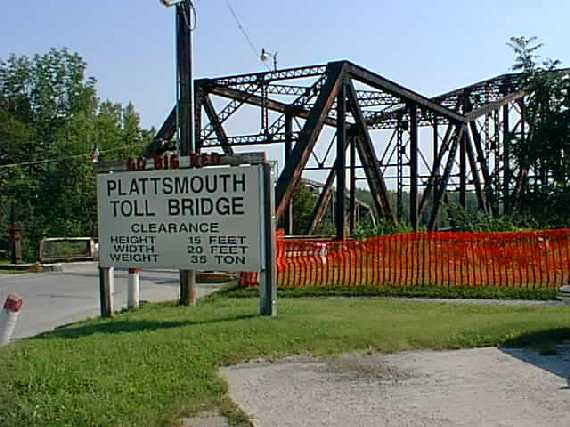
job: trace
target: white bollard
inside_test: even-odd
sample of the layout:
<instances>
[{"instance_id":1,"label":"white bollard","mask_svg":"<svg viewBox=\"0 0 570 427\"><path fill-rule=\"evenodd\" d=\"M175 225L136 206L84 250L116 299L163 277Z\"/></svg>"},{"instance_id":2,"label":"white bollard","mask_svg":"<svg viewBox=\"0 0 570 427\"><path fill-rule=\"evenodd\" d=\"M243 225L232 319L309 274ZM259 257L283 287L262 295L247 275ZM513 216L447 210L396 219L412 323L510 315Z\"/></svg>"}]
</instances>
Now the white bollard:
<instances>
[{"instance_id":1,"label":"white bollard","mask_svg":"<svg viewBox=\"0 0 570 427\"><path fill-rule=\"evenodd\" d=\"M140 284L139 277L139 268L129 268L128 284L127 307L130 309L135 309L139 307Z\"/></svg>"},{"instance_id":2,"label":"white bollard","mask_svg":"<svg viewBox=\"0 0 570 427\"><path fill-rule=\"evenodd\" d=\"M9 343L11 337L14 331L19 314L23 304L23 299L17 295L11 293L7 298L3 308L0 312L0 346L3 346Z\"/></svg>"}]
</instances>

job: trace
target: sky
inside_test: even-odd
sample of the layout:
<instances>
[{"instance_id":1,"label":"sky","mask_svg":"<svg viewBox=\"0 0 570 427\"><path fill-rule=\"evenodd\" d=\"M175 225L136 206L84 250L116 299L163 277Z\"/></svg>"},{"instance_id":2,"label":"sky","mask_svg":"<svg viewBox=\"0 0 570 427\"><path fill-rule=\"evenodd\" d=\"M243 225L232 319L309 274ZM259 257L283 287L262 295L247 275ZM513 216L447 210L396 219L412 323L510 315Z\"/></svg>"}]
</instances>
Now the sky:
<instances>
[{"instance_id":1,"label":"sky","mask_svg":"<svg viewBox=\"0 0 570 427\"><path fill-rule=\"evenodd\" d=\"M542 55L560 59L566 66L570 65L567 19L570 14L570 3L566 0L480 0L473 2L442 0L311 0L229 0L256 49L264 48L278 52L279 67L288 67L323 63L340 59L348 59L427 96L432 96L463 85L509 71L514 56L505 43L514 35L537 36L545 44ZM12 54L29 55L46 52L51 47L66 47L79 53L88 63L87 73L97 79L100 97L123 103L133 102L140 113L143 125L159 127L175 102L174 31L174 10L163 8L157 0L3 0L0 12L0 59ZM194 35L195 77L208 77L257 71L265 69L239 29L224 0L196 0L198 21Z\"/></svg>"}]
</instances>

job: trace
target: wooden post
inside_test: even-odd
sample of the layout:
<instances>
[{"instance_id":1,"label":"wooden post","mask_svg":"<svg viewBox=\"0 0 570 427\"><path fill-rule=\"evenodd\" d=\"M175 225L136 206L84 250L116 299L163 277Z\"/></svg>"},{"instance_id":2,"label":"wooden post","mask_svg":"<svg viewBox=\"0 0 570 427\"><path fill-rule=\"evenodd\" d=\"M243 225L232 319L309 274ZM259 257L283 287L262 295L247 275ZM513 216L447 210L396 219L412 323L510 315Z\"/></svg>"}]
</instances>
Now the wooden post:
<instances>
[{"instance_id":1,"label":"wooden post","mask_svg":"<svg viewBox=\"0 0 570 427\"><path fill-rule=\"evenodd\" d=\"M21 230L19 226L15 225L11 225L9 229L9 239L10 259L12 264L21 264L23 259L22 256L22 245Z\"/></svg>"},{"instance_id":2,"label":"wooden post","mask_svg":"<svg viewBox=\"0 0 570 427\"><path fill-rule=\"evenodd\" d=\"M264 259L264 269L261 273L260 288L260 314L267 316L276 316L277 312L276 302L277 296L276 248L276 229L275 224L276 220L275 209L275 197L273 189L273 181L271 177L271 166L265 162L262 166L264 215L264 250L265 254Z\"/></svg>"},{"instance_id":3,"label":"wooden post","mask_svg":"<svg viewBox=\"0 0 570 427\"><path fill-rule=\"evenodd\" d=\"M100 312L102 317L112 317L113 311L113 303L114 281L114 267L99 267L100 300Z\"/></svg>"},{"instance_id":4,"label":"wooden post","mask_svg":"<svg viewBox=\"0 0 570 427\"><path fill-rule=\"evenodd\" d=\"M21 228L17 223L17 219L15 203L12 201L11 208L11 212L10 225L8 230L9 236L9 243L10 259L12 264L22 264L22 243Z\"/></svg>"},{"instance_id":5,"label":"wooden post","mask_svg":"<svg viewBox=\"0 0 570 427\"><path fill-rule=\"evenodd\" d=\"M195 118L192 71L192 34L187 21L191 15L191 3L187 1L176 8L177 42L177 66L179 90L178 109L178 121L180 152L180 156L187 156L196 152L195 136L196 131L194 122ZM197 297L196 292L196 274L194 270L180 270L180 298L179 303L184 306L195 305Z\"/></svg>"},{"instance_id":6,"label":"wooden post","mask_svg":"<svg viewBox=\"0 0 570 427\"><path fill-rule=\"evenodd\" d=\"M197 301L196 278L196 270L180 270L180 305L189 306L195 306Z\"/></svg>"}]
</instances>

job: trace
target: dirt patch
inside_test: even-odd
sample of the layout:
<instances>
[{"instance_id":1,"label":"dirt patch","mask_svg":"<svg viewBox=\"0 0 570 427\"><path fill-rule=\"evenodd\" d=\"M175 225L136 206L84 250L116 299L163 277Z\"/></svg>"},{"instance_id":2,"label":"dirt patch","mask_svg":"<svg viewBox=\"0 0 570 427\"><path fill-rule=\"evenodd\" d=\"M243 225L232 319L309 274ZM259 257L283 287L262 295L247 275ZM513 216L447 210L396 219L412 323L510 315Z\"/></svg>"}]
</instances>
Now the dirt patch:
<instances>
[{"instance_id":1,"label":"dirt patch","mask_svg":"<svg viewBox=\"0 0 570 427\"><path fill-rule=\"evenodd\" d=\"M371 355L347 354L334 359L292 358L276 363L258 362L244 364L224 369L223 374L228 380L230 398L251 416L256 426L411 426L544 426L567 426L570 412L570 392L568 381L570 374L570 347L558 346L554 355L545 356L529 350L487 348L439 352L431 351L409 352L390 355Z\"/></svg>"},{"instance_id":2,"label":"dirt patch","mask_svg":"<svg viewBox=\"0 0 570 427\"><path fill-rule=\"evenodd\" d=\"M346 354L335 358L327 359L323 371L337 377L340 381L348 380L369 381L389 383L397 383L405 379L411 378L415 373L410 370L405 370L386 362L380 364L374 357L366 357L356 354Z\"/></svg>"}]
</instances>

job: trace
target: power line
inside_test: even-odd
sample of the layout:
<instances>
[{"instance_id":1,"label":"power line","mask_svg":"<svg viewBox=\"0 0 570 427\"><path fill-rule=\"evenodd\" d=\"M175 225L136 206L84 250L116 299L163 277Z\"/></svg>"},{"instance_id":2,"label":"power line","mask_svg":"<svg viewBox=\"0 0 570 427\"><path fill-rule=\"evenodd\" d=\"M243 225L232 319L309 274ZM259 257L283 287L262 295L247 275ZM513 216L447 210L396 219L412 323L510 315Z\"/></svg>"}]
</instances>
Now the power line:
<instances>
[{"instance_id":1,"label":"power line","mask_svg":"<svg viewBox=\"0 0 570 427\"><path fill-rule=\"evenodd\" d=\"M233 16L236 22L238 28L243 35L251 49L257 59L259 59L259 51L253 43L251 39L246 31L244 27L241 23L237 14L231 5L230 0L226 0L226 5L230 12ZM271 71L270 66L264 62L264 65Z\"/></svg>"},{"instance_id":2,"label":"power line","mask_svg":"<svg viewBox=\"0 0 570 427\"><path fill-rule=\"evenodd\" d=\"M6 169L24 166L34 165L38 164L55 163L71 159L79 158L83 157L88 158L90 157L92 153L87 154L78 154L59 158L55 159L46 159L40 160L15 163L0 165L0 169ZM129 146L122 147L118 147L114 149L110 149L98 152L102 154L123 150L135 147L138 145L142 146L146 144L137 144Z\"/></svg>"}]
</instances>

